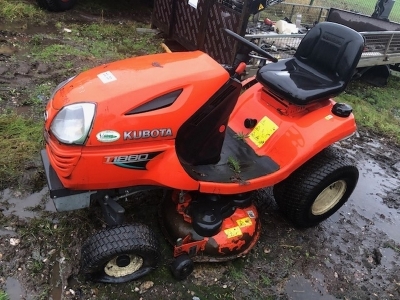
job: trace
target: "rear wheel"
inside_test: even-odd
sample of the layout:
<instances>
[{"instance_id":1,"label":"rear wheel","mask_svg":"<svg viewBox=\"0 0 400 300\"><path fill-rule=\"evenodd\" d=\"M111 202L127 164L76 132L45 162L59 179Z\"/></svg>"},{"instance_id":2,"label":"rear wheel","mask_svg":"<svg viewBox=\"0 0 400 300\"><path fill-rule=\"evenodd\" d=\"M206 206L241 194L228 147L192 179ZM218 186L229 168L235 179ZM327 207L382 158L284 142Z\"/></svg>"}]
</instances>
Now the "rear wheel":
<instances>
[{"instance_id":1,"label":"rear wheel","mask_svg":"<svg viewBox=\"0 0 400 300\"><path fill-rule=\"evenodd\" d=\"M151 229L142 224L135 224L133 225L123 225L100 231L88 238L82 246L81 268L81 272L87 275L91 280L106 283L120 283L133 280L143 276L155 269L159 255L159 247L157 239Z\"/></svg>"},{"instance_id":2,"label":"rear wheel","mask_svg":"<svg viewBox=\"0 0 400 300\"><path fill-rule=\"evenodd\" d=\"M353 162L345 157L339 150L330 147L315 156L294 172L286 179L274 186L273 191L275 199L282 212L295 226L302 227L310 227L318 224L329 217L334 213L347 201L354 189L358 181L359 173Z\"/></svg>"},{"instance_id":3,"label":"rear wheel","mask_svg":"<svg viewBox=\"0 0 400 300\"><path fill-rule=\"evenodd\" d=\"M75 4L76 4L77 0L37 0L38 5L42 8L50 11L59 12L71 9Z\"/></svg>"}]
</instances>

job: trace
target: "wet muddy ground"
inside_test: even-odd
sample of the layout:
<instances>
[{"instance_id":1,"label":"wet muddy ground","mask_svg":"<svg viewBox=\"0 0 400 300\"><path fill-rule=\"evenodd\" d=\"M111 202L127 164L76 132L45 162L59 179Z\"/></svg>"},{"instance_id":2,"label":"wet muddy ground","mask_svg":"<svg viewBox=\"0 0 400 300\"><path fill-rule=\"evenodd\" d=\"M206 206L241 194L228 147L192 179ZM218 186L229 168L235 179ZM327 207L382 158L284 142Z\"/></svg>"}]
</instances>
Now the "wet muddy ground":
<instances>
[{"instance_id":1,"label":"wet muddy ground","mask_svg":"<svg viewBox=\"0 0 400 300\"><path fill-rule=\"evenodd\" d=\"M130 220L140 221L153 227L160 238L162 245L162 255L159 268L141 280L119 285L108 285L92 283L79 275L80 245L90 234L104 226L98 208L68 213L56 213L45 186L30 194L8 189L0 193L0 287L13 299L226 299L400 299L400 148L386 139L360 129L356 135L340 144L357 162L360 174L358 186L346 205L328 220L314 228L302 230L296 229L282 218L268 189L259 192L258 199L261 203L262 231L260 240L256 246L246 257L229 262L196 264L194 272L185 281L176 281L169 273L168 265L172 256L171 248L163 239L156 220L159 191L144 193L130 199L127 209ZM33 33L47 28L31 30L29 26L24 28L0 23L0 98L8 100L2 106L18 106L23 103L24 93L29 87L51 78L56 79L65 75L57 66L30 60L29 56L21 54L17 60L12 45L12 39L29 41ZM34 172L41 172L39 163Z\"/></svg>"},{"instance_id":2,"label":"wet muddy ground","mask_svg":"<svg viewBox=\"0 0 400 300\"><path fill-rule=\"evenodd\" d=\"M144 279L121 285L104 285L86 281L78 272L79 249L81 244L91 231L102 228L98 209L69 213L55 213L45 187L39 192L24 196L14 191L6 190L2 192L1 204L3 216L8 220L0 227L1 284L12 299L34 299L49 295L54 299L87 299L95 297L102 299L193 299L277 299L400 299L400 217L399 166L400 148L386 143L385 140L361 131L356 136L341 145L356 159L360 174L358 186L348 202L332 217L315 228L299 230L294 228L282 218L268 189L259 192L258 199L262 201L262 234L259 242L247 257L224 263L197 263L193 274L183 281L177 281L170 275L168 267L171 257L171 249L162 237L156 221L158 199L162 195L157 191L143 193L131 199L128 209L129 218L146 223L155 229L162 243L162 258L158 269ZM35 272L35 264L41 264L40 268ZM80 221L80 227L75 226Z\"/></svg>"}]
</instances>

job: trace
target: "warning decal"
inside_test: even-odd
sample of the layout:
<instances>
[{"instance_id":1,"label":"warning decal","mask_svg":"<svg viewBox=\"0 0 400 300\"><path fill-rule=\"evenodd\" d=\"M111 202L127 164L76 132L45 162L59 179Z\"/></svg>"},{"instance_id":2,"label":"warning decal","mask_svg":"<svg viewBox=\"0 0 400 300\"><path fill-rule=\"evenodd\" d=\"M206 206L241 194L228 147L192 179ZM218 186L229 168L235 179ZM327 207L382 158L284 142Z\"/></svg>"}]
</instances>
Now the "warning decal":
<instances>
[{"instance_id":1,"label":"warning decal","mask_svg":"<svg viewBox=\"0 0 400 300\"><path fill-rule=\"evenodd\" d=\"M249 217L245 217L245 218L240 219L236 221L236 222L240 228L250 226L252 225L252 222L250 218Z\"/></svg>"},{"instance_id":2,"label":"warning decal","mask_svg":"<svg viewBox=\"0 0 400 300\"><path fill-rule=\"evenodd\" d=\"M237 227L230 228L225 230L224 231L228 238L232 238L237 236L241 236L242 234L242 233L241 229L237 226Z\"/></svg>"},{"instance_id":3,"label":"warning decal","mask_svg":"<svg viewBox=\"0 0 400 300\"><path fill-rule=\"evenodd\" d=\"M257 124L250 134L249 135L250 140L254 142L259 148L262 147L265 143L279 127L271 120L268 117L264 116Z\"/></svg>"}]
</instances>

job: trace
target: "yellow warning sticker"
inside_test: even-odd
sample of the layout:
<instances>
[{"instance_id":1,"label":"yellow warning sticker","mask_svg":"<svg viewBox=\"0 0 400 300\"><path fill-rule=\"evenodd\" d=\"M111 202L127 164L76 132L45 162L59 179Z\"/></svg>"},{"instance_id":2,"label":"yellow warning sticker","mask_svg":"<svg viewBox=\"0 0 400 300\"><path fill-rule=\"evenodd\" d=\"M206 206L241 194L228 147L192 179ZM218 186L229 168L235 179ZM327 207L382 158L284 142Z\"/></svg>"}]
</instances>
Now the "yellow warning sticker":
<instances>
[{"instance_id":1,"label":"yellow warning sticker","mask_svg":"<svg viewBox=\"0 0 400 300\"><path fill-rule=\"evenodd\" d=\"M333 116L331 115L329 115L324 118L327 120L329 120L333 118Z\"/></svg>"},{"instance_id":2,"label":"yellow warning sticker","mask_svg":"<svg viewBox=\"0 0 400 300\"><path fill-rule=\"evenodd\" d=\"M250 134L249 135L250 140L254 142L255 143L257 147L261 148L265 143L279 127L271 120L268 117L264 116L257 124Z\"/></svg>"},{"instance_id":3,"label":"yellow warning sticker","mask_svg":"<svg viewBox=\"0 0 400 300\"><path fill-rule=\"evenodd\" d=\"M258 11L259 10L263 10L264 8L265 7L261 4L260 3Z\"/></svg>"},{"instance_id":4,"label":"yellow warning sticker","mask_svg":"<svg viewBox=\"0 0 400 300\"><path fill-rule=\"evenodd\" d=\"M242 234L242 233L241 229L237 226L232 228L230 228L223 231L226 233L226 234L228 238L232 238L237 236L241 236Z\"/></svg>"},{"instance_id":5,"label":"yellow warning sticker","mask_svg":"<svg viewBox=\"0 0 400 300\"><path fill-rule=\"evenodd\" d=\"M250 218L249 217L245 217L245 218L240 219L236 221L236 222L240 228L250 226L252 225L252 222Z\"/></svg>"}]
</instances>

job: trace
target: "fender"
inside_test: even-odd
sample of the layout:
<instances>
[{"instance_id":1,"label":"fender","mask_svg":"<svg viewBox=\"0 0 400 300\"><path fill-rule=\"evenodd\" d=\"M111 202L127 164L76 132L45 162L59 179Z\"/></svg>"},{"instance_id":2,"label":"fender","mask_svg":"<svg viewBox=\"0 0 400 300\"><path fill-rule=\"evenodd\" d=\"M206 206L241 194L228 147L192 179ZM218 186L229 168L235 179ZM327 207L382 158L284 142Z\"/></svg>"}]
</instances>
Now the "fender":
<instances>
[{"instance_id":1,"label":"fender","mask_svg":"<svg viewBox=\"0 0 400 300\"><path fill-rule=\"evenodd\" d=\"M336 116L332 112L333 106L336 102L332 99L303 106L291 105L275 97L258 83L250 87L241 95L229 121L228 126L235 132L245 137L244 141L260 156L268 156L279 165L279 170L271 174L246 181L246 184L237 183L225 184L227 183L200 182L200 192L227 194L249 191L273 185L288 177L292 172L318 153L330 145L351 135L356 131L356 125L353 114L345 118ZM254 143L250 137L254 128L245 128L244 120L251 118L259 121L266 117L278 127L261 146Z\"/></svg>"}]
</instances>

